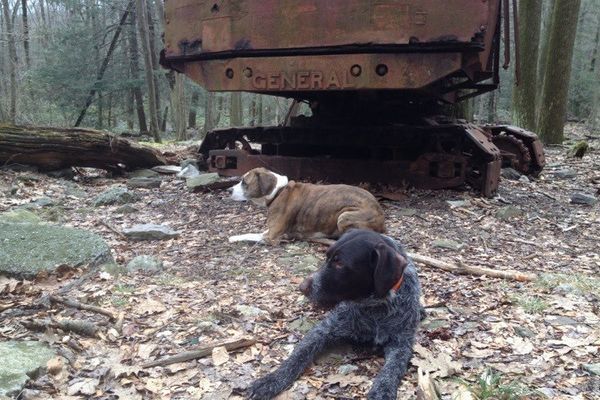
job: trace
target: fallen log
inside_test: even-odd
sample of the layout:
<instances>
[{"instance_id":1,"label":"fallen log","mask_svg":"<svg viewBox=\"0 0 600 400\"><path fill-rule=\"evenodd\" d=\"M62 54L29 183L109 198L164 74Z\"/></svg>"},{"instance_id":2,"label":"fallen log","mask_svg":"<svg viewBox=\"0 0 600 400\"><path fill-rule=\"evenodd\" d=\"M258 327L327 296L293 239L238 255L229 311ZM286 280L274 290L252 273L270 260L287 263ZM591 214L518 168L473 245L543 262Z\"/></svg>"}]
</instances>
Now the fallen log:
<instances>
[{"instance_id":1,"label":"fallen log","mask_svg":"<svg viewBox=\"0 0 600 400\"><path fill-rule=\"evenodd\" d=\"M251 346L257 342L253 339L240 339L238 340L210 345L205 346L195 350L183 352L172 356L142 364L142 368L148 368L158 366L163 366L205 357L211 354L214 348L223 346L227 351L231 351Z\"/></svg>"},{"instance_id":2,"label":"fallen log","mask_svg":"<svg viewBox=\"0 0 600 400\"><path fill-rule=\"evenodd\" d=\"M115 314L110 311L96 306L83 303L73 299L64 298L53 295L49 296L50 301L63 304L69 307L76 308L76 309L88 311L98 313L104 315L108 317L112 320L116 320Z\"/></svg>"},{"instance_id":3,"label":"fallen log","mask_svg":"<svg viewBox=\"0 0 600 400\"><path fill-rule=\"evenodd\" d=\"M487 276L510 280L514 280L523 282L528 281L534 281L538 278L535 274L531 274L514 271L497 270L480 267L469 266L462 264L454 264L446 262L430 257L414 253L407 253L413 260L413 261L437 268L456 274L483 276Z\"/></svg>"},{"instance_id":4,"label":"fallen log","mask_svg":"<svg viewBox=\"0 0 600 400\"><path fill-rule=\"evenodd\" d=\"M159 151L151 147L142 145L107 132L90 129L0 125L0 167L12 164L22 164L36 166L43 170L53 170L76 166L98 168L113 171L143 168L166 164L166 159Z\"/></svg>"}]
</instances>

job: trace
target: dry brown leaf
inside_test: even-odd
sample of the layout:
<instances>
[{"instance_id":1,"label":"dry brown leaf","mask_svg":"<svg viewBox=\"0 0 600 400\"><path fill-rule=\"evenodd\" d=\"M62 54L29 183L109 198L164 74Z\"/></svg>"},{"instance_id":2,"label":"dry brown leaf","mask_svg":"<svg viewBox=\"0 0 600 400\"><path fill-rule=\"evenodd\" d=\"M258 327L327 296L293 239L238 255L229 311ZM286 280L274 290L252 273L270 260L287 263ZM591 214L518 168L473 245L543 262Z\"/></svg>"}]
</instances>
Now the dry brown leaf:
<instances>
[{"instance_id":1,"label":"dry brown leaf","mask_svg":"<svg viewBox=\"0 0 600 400\"><path fill-rule=\"evenodd\" d=\"M213 363L215 366L219 366L225 363L229 360L229 354L227 350L224 346L218 346L220 347L215 347L212 351L212 357Z\"/></svg>"}]
</instances>

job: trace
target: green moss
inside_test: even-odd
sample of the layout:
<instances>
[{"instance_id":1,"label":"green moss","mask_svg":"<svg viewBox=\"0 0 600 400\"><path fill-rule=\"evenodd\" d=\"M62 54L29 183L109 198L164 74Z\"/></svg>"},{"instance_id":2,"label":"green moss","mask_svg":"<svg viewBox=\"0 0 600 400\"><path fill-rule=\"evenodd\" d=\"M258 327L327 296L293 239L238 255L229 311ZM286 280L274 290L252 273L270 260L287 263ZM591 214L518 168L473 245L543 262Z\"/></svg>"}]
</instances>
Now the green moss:
<instances>
[{"instance_id":1,"label":"green moss","mask_svg":"<svg viewBox=\"0 0 600 400\"><path fill-rule=\"evenodd\" d=\"M28 210L22 209L16 209L4 213L0 213L0 223L39 223L43 220L36 214Z\"/></svg>"},{"instance_id":2,"label":"green moss","mask_svg":"<svg viewBox=\"0 0 600 400\"><path fill-rule=\"evenodd\" d=\"M0 396L4 395L9 396L19 392L29 377L34 377L39 369L45 367L46 364L56 353L44 343L31 341L9 341L0 343L0 374Z\"/></svg>"}]
</instances>

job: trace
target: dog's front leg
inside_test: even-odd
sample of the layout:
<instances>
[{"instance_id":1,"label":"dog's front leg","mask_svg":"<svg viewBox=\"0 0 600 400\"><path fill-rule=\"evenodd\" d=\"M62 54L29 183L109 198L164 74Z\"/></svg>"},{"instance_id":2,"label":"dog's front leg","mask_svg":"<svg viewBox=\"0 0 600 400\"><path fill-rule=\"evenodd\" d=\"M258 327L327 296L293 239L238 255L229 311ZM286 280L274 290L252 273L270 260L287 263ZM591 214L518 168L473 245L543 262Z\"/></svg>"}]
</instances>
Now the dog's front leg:
<instances>
[{"instance_id":1,"label":"dog's front leg","mask_svg":"<svg viewBox=\"0 0 600 400\"><path fill-rule=\"evenodd\" d=\"M252 233L232 236L228 239L230 243L237 242L241 242L245 241L250 242L265 242L265 238L267 237L269 231L267 229L267 231L260 233Z\"/></svg>"},{"instance_id":2,"label":"dog's front leg","mask_svg":"<svg viewBox=\"0 0 600 400\"><path fill-rule=\"evenodd\" d=\"M259 400L271 399L283 391L291 386L294 382L312 362L317 355L325 348L333 344L336 340L329 328L330 324L325 320L312 329L295 348L289 358L281 364L277 370L261 378L254 382L249 391L249 398Z\"/></svg>"},{"instance_id":3,"label":"dog's front leg","mask_svg":"<svg viewBox=\"0 0 600 400\"><path fill-rule=\"evenodd\" d=\"M368 400L396 400L398 387L402 378L406 372L412 353L412 340L405 338L401 338L397 341L384 347L385 355L385 361L384 365L374 381L371 389L368 394Z\"/></svg>"}]
</instances>

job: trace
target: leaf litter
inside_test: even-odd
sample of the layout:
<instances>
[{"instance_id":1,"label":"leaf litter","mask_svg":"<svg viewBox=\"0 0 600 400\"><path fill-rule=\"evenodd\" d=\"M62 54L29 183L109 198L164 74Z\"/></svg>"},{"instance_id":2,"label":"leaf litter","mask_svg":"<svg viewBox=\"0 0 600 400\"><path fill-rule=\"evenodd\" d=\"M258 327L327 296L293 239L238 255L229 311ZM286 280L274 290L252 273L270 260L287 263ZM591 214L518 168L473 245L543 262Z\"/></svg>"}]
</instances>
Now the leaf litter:
<instances>
[{"instance_id":1,"label":"leaf litter","mask_svg":"<svg viewBox=\"0 0 600 400\"><path fill-rule=\"evenodd\" d=\"M133 190L143 198L134 205L138 212L120 213L117 206L91 207L94 197L111 185L125 185L125 178L111 178L95 170L82 169L75 184L34 172L0 171L0 188L16 188L16 195L0 189L0 212L12 210L37 198L48 197L56 201L56 217L63 224L96 232L108 242L120 272L103 269L67 292L69 298L109 310L120 316L114 321L96 313L40 301L84 274L84 268L59 270L31 281L0 277L0 340L33 339L48 341L61 357L47 366L50 372L30 381L22 395L38 399L140 399L243 398L244 391L255 379L276 368L314 323L322 318L322 312L312 309L296 287L323 258L324 246L300 242L285 242L275 247L227 242L230 235L263 230L266 210L247 204L229 201L227 191L190 193L181 180L164 176L161 188ZM600 296L599 205L585 206L569 203L574 191L598 195L600 188L600 141L592 139L590 152L580 160L566 156L568 145L547 148L548 165L540 177L529 182L503 180L497 198L482 199L470 192L385 189L382 205L386 213L388 233L403 242L409 250L447 261L539 274L541 280L526 283L471 276L459 276L418 265L428 316L421 326L410 368L398 390L398 398L418 398L417 367L443 399L474 399L493 375L497 390L507 381L532 390L504 398L600 399L600 378L589 371L598 364ZM280 399L364 398L384 359L365 348L338 349L320 358ZM255 338L255 345L231 351L217 345L206 357L158 367L142 368L142 364L176 354L241 338ZM98 336L90 338L52 327L41 333L24 328L23 322L32 319L87 320L99 328ZM162 241L130 242L118 234L125 228L144 223L164 224L181 233L181 237ZM137 255L151 255L163 261L164 269L157 274L127 273L123 267ZM497 210L509 205L520 211L507 219L496 217ZM557 179L553 172L567 168L576 172L573 178ZM451 240L463 244L460 248L437 247L435 242ZM568 132L575 139L587 134L577 125ZM68 194L74 184L86 195L79 198Z\"/></svg>"}]
</instances>

